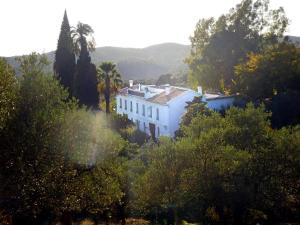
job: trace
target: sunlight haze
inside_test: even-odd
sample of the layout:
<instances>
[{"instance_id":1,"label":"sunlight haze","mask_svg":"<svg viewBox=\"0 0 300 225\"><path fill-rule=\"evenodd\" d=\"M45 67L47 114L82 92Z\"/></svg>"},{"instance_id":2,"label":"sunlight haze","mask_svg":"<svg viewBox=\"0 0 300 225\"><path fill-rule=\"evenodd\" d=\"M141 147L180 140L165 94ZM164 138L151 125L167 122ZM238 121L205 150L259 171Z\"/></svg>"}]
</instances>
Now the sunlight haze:
<instances>
[{"instance_id":1,"label":"sunlight haze","mask_svg":"<svg viewBox=\"0 0 300 225\"><path fill-rule=\"evenodd\" d=\"M196 24L199 18L216 17L227 11L241 1L237 0L188 0L184 1L174 0L154 0L150 1L140 0L97 0L91 0L81 1L75 0L47 1L30 0L24 1L11 0L2 2L0 18L2 31L5 35L1 35L0 50L0 56L9 56L27 54L34 51L41 53L55 50L59 34L64 11L66 8L68 15L70 25L75 26L78 21L89 24L94 30L94 35L97 47L104 46L112 46L140 48L155 44L167 42L174 42L184 44L190 44L189 37L193 32ZM299 2L295 0L271 0L272 7L283 6L287 16L291 21L288 31L289 35L300 36Z\"/></svg>"}]
</instances>

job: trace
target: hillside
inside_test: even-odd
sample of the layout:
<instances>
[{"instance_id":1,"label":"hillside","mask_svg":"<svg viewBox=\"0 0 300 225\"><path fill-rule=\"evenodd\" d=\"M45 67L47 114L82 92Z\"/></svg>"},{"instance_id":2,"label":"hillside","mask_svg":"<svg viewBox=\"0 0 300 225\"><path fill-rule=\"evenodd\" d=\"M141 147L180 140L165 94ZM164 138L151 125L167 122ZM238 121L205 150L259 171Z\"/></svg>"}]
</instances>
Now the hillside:
<instances>
[{"instance_id":1,"label":"hillside","mask_svg":"<svg viewBox=\"0 0 300 225\"><path fill-rule=\"evenodd\" d=\"M133 79L138 80L157 79L161 74L170 73L176 73L181 72L186 70L187 68L183 61L188 54L190 50L190 46L173 43L165 43L142 48L131 48L109 47L102 47L96 48L95 52L91 54L92 61L97 65L104 61L112 61L116 63L122 75L124 80ZM51 63L47 69L51 70L53 64L54 56L54 52L46 53ZM16 68L18 68L18 64L14 57L7 58L8 62Z\"/></svg>"},{"instance_id":2,"label":"hillside","mask_svg":"<svg viewBox=\"0 0 300 225\"><path fill-rule=\"evenodd\" d=\"M300 37L296 36L288 36L291 41L298 44L299 46L300 42Z\"/></svg>"}]
</instances>

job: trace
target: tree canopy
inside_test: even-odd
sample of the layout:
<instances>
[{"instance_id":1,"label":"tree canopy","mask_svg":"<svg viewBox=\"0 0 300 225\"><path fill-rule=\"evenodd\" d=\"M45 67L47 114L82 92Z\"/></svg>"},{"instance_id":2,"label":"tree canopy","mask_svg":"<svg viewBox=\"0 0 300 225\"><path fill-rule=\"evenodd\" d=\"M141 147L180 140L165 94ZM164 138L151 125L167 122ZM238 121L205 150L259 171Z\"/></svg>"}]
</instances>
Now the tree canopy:
<instances>
[{"instance_id":1,"label":"tree canopy","mask_svg":"<svg viewBox=\"0 0 300 225\"><path fill-rule=\"evenodd\" d=\"M106 212L114 210L114 204L118 203L123 196L120 180L122 163L121 152L125 152L129 145L118 134L109 129L105 118L88 111L84 108L79 108L76 101L70 99L68 93L52 75L43 73L43 68L47 63L44 56L33 54L27 57L19 58L22 73L19 81L20 89L17 93L15 105L15 112L11 119L0 129L1 147L0 166L0 207L12 216L14 224L40 224L47 220L53 221L61 220L63 224L69 224L71 219L70 215L75 215L83 212L87 215L101 215L106 219ZM10 69L5 72L10 76Z\"/></svg>"},{"instance_id":2,"label":"tree canopy","mask_svg":"<svg viewBox=\"0 0 300 225\"><path fill-rule=\"evenodd\" d=\"M275 130L271 128L269 119L270 114L265 112L264 107L255 108L251 103L245 109L233 108L227 110L224 117L214 112L209 115L197 114L188 126L183 126L183 135L175 141L168 139L162 138L157 145L149 146L141 158L145 166L144 172L136 182L136 193L135 206L152 219L158 214L160 219L164 218L172 224L176 221L182 220L193 221L201 221L205 224L248 224L281 221L287 214L290 219L297 220L297 207L300 201L296 200L299 176L296 171L299 166L299 147L297 147L299 132L298 127Z\"/></svg>"},{"instance_id":3,"label":"tree canopy","mask_svg":"<svg viewBox=\"0 0 300 225\"><path fill-rule=\"evenodd\" d=\"M244 0L228 13L221 16L217 19L212 18L202 19L197 23L193 36L190 38L192 47L190 55L186 60L190 68L190 81L198 83L208 89L216 89L230 92L235 82L234 67L246 58L249 52L259 52L269 44L278 42L282 36L288 24L288 20L285 15L282 7L276 10L269 10L269 0Z\"/></svg>"},{"instance_id":4,"label":"tree canopy","mask_svg":"<svg viewBox=\"0 0 300 225\"><path fill-rule=\"evenodd\" d=\"M141 131L124 115L117 114L112 110L110 114L88 109L98 104L97 81L99 90L104 93L108 112L115 104L111 97L121 84L120 74L112 62L104 62L97 69L91 61L90 53L94 45L91 37L93 30L88 24L78 23L71 33L66 13L61 28L54 68L55 75L45 72L45 66L49 65L46 56L34 53L28 56L19 57L20 69L19 77L3 58L0 61L0 224L28 225L55 224L69 225L85 223L81 219L90 218L93 224L186 224L221 225L295 223L300 222L300 112L300 52L298 47L282 37L288 22L283 9L269 10L269 0L244 0L235 8L216 20L212 18L199 20L193 37L191 54L187 61L190 66L190 80L192 86L202 85L207 89L220 89L224 92L236 92L250 102L242 107L232 107L220 112L209 110L199 96L186 104L186 112L183 116L175 138L162 137L154 141ZM185 82L184 78L162 75L157 84L167 80L177 83ZM77 59L76 69L74 63L75 51Z\"/></svg>"},{"instance_id":5,"label":"tree canopy","mask_svg":"<svg viewBox=\"0 0 300 225\"><path fill-rule=\"evenodd\" d=\"M0 58L0 129L2 129L5 125L7 121L8 120L12 117L15 110L16 104L19 88L16 77L15 78L15 73L13 69L5 60Z\"/></svg>"},{"instance_id":6,"label":"tree canopy","mask_svg":"<svg viewBox=\"0 0 300 225\"><path fill-rule=\"evenodd\" d=\"M282 93L288 90L300 91L300 49L291 43L282 43L268 47L260 53L250 53L246 61L240 64L235 67L236 79L236 85L235 90L243 95L253 101L262 100L269 98L273 98L276 94Z\"/></svg>"}]
</instances>

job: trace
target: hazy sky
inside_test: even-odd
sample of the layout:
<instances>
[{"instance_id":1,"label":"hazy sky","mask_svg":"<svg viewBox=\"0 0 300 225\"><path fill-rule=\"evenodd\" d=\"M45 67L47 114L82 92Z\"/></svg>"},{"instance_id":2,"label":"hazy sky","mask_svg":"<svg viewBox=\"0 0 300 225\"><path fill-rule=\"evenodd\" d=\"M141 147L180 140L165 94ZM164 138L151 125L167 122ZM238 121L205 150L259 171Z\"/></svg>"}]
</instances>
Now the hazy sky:
<instances>
[{"instance_id":1,"label":"hazy sky","mask_svg":"<svg viewBox=\"0 0 300 225\"><path fill-rule=\"evenodd\" d=\"M226 13L229 9L237 4L241 0L5 0L1 2L0 15L1 34L0 41L0 56L10 56L14 55L27 54L33 51L40 52L46 52L55 50L62 20L64 9L66 8L71 26L75 26L78 21L91 25L95 32L94 35L97 46L142 47L165 42L175 42L185 44L189 44L189 37L193 32L197 21L201 18L206 18L212 16L216 17L223 13ZM284 6L287 15L291 21L289 28L288 34L300 36L300 0L271 0L271 7Z\"/></svg>"}]
</instances>

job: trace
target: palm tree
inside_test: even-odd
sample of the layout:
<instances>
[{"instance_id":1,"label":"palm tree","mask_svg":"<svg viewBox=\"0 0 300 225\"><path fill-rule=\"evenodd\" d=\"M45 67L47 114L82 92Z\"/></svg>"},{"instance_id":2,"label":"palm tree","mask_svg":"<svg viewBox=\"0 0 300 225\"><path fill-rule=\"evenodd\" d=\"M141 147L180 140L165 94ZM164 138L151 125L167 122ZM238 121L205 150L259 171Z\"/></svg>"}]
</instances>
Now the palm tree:
<instances>
[{"instance_id":1,"label":"palm tree","mask_svg":"<svg viewBox=\"0 0 300 225\"><path fill-rule=\"evenodd\" d=\"M90 25L79 22L78 23L76 27L72 27L71 34L73 41L74 45L74 49L77 56L80 54L81 50L85 50L85 49L90 52L95 50L95 41L93 36L92 35L94 32ZM88 42L87 40L88 38Z\"/></svg>"},{"instance_id":2,"label":"palm tree","mask_svg":"<svg viewBox=\"0 0 300 225\"><path fill-rule=\"evenodd\" d=\"M71 35L74 45L74 50L77 57L76 71L73 84L74 96L78 99L80 103L85 105L95 107L98 102L97 81L97 77L96 66L91 62L91 58L89 53L95 49L95 42L92 36L93 32L94 32L92 28L88 24L84 24L80 22L78 22L77 26L72 28Z\"/></svg>"},{"instance_id":3,"label":"palm tree","mask_svg":"<svg viewBox=\"0 0 300 225\"><path fill-rule=\"evenodd\" d=\"M100 92L102 88L104 85L104 94L106 106L106 113L110 113L110 96L112 93L116 93L119 88L121 87L122 83L121 75L120 74L117 69L115 64L111 62L104 62L98 67L97 72L99 84L98 85L98 89Z\"/></svg>"}]
</instances>

